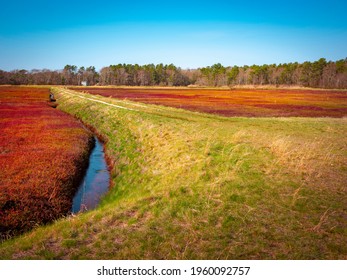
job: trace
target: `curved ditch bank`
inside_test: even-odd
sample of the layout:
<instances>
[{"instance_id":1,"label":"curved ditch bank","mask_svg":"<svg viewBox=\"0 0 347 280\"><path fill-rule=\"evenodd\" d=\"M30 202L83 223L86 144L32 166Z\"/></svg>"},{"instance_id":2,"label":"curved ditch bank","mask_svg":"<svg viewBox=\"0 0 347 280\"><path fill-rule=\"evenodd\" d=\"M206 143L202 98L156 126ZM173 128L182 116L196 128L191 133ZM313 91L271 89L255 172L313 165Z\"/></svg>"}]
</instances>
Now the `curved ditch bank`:
<instances>
[{"instance_id":1,"label":"curved ditch bank","mask_svg":"<svg viewBox=\"0 0 347 280\"><path fill-rule=\"evenodd\" d=\"M110 173L108 169L102 144L96 136L94 135L95 145L90 154L89 159L89 163L84 176L74 196L72 206L71 212L75 214L76 213L82 212L93 209L97 206L100 200L104 194L108 191L110 183Z\"/></svg>"}]
</instances>

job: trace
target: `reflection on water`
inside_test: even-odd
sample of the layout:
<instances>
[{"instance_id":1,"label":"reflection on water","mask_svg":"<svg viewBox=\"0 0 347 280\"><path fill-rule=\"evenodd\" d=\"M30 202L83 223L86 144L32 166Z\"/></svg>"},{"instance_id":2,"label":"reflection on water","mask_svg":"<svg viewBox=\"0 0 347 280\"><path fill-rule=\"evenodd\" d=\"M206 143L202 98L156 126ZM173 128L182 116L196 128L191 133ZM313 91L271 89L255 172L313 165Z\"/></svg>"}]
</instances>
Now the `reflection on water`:
<instances>
[{"instance_id":1,"label":"reflection on water","mask_svg":"<svg viewBox=\"0 0 347 280\"><path fill-rule=\"evenodd\" d=\"M109 185L110 176L105 159L102 145L95 136L95 146L92 151L89 160L89 165L85 175L73 199L72 213L76 213L81 212L95 208L99 202L100 198L104 194L108 191Z\"/></svg>"}]
</instances>

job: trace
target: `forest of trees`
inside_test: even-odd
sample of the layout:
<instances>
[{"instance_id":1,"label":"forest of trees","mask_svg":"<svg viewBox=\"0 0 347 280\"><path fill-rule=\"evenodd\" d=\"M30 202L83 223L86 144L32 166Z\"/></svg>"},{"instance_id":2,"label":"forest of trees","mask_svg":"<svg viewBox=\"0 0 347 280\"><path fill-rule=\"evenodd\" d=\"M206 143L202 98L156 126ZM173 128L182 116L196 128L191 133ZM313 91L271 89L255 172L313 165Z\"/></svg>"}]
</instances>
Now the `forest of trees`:
<instances>
[{"instance_id":1,"label":"forest of trees","mask_svg":"<svg viewBox=\"0 0 347 280\"><path fill-rule=\"evenodd\" d=\"M225 67L219 63L210 66L197 69L190 69L184 70L172 64L167 65L159 64L156 65L152 64L143 65L121 64L104 67L97 73L94 66L86 67L78 67L74 65L66 65L63 70L55 71L46 69L42 70L16 70L8 72L0 70L0 84L7 84L18 85L23 84L34 85L41 85L45 84L52 85L116 85L139 86L186 86L190 85L214 87L246 85L299 86L323 88L347 88L347 58L336 61L327 61L323 58L313 62L261 65Z\"/></svg>"}]
</instances>

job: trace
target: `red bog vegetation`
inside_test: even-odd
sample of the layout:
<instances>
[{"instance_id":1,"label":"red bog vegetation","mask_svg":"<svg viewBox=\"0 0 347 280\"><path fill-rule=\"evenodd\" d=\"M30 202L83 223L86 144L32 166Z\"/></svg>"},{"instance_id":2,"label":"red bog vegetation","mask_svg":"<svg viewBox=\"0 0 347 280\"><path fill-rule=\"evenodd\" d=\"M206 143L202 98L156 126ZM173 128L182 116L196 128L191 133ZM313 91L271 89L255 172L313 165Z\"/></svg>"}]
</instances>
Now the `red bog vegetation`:
<instances>
[{"instance_id":1,"label":"red bog vegetation","mask_svg":"<svg viewBox=\"0 0 347 280\"><path fill-rule=\"evenodd\" d=\"M199 89L172 89L116 88L87 88L77 89L84 91L109 97L109 96L122 99L127 99L144 103L156 104L221 115L226 116L265 117L334 117L338 118L347 116L347 91L319 90L310 90L298 89L294 90L280 89L264 90L266 89L228 89L223 90Z\"/></svg>"},{"instance_id":2,"label":"red bog vegetation","mask_svg":"<svg viewBox=\"0 0 347 280\"><path fill-rule=\"evenodd\" d=\"M0 237L3 238L9 235L21 233L39 224L46 223L68 213L71 208L72 197L87 162L89 150L92 144L91 136L76 119L54 108L49 100L49 90L44 88L22 87L0 87L0 232Z\"/></svg>"}]
</instances>

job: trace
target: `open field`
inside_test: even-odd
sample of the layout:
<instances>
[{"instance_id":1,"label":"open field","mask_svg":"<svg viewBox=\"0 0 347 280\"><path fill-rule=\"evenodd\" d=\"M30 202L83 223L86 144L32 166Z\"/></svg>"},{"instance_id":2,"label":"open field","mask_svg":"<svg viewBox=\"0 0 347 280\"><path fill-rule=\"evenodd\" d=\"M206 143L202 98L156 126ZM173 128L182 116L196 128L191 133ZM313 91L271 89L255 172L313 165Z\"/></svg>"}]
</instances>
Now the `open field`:
<instances>
[{"instance_id":1,"label":"open field","mask_svg":"<svg viewBox=\"0 0 347 280\"><path fill-rule=\"evenodd\" d=\"M79 118L96 129L106 142L106 152L111 165L112 188L98 208L92 211L57 221L52 225L41 227L18 238L0 244L0 258L5 259L347 259L347 225L347 118L230 118L187 111L175 108L146 104L87 94L60 88L52 89L58 98L59 108Z\"/></svg>"},{"instance_id":2,"label":"open field","mask_svg":"<svg viewBox=\"0 0 347 280\"><path fill-rule=\"evenodd\" d=\"M85 168L91 136L75 118L49 106L49 88L19 87L0 87L0 211L0 237L4 238L8 236L26 231L40 224L49 222L68 213L71 207L72 197L75 190L74 185L81 175L81 171Z\"/></svg>"},{"instance_id":3,"label":"open field","mask_svg":"<svg viewBox=\"0 0 347 280\"><path fill-rule=\"evenodd\" d=\"M112 97L145 103L169 106L201 112L216 114L226 116L265 117L288 117L292 116L299 117L342 117L347 116L347 91L325 90L289 89L189 89L185 88L181 89L149 88L130 88L94 87L77 87L76 90L85 91L94 94L98 94L107 97Z\"/></svg>"}]
</instances>

